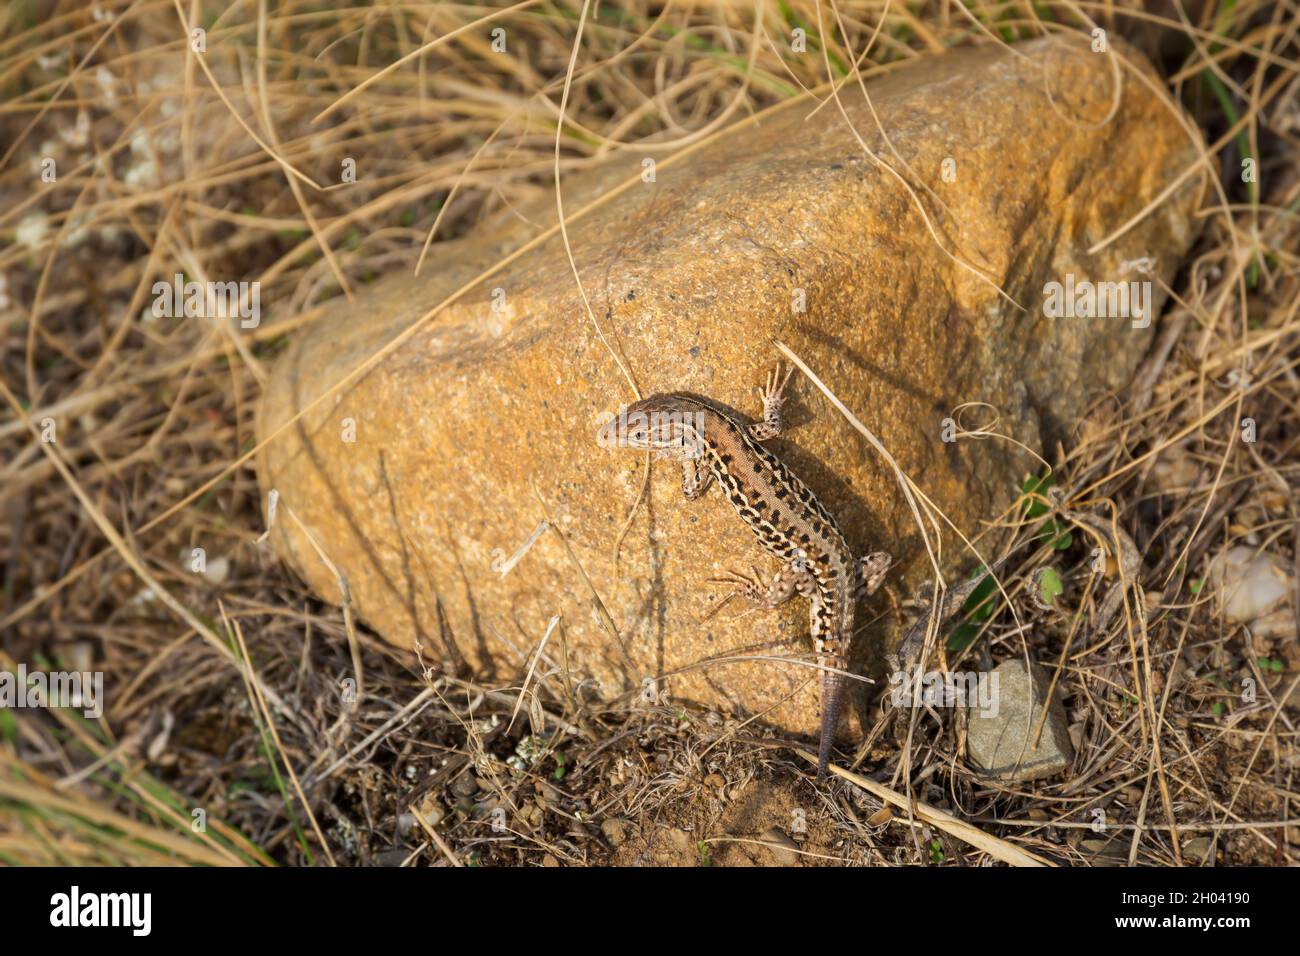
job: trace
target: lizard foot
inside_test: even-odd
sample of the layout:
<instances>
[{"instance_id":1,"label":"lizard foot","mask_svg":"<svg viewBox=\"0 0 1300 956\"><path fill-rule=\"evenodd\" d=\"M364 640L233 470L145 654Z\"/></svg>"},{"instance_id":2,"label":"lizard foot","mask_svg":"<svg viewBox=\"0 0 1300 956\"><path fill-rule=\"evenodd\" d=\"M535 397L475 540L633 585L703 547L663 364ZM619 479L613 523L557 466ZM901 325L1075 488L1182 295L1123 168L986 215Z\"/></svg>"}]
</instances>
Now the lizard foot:
<instances>
[{"instance_id":1,"label":"lizard foot","mask_svg":"<svg viewBox=\"0 0 1300 956\"><path fill-rule=\"evenodd\" d=\"M763 388L759 389L763 407L763 420L755 423L749 427L750 436L760 442L779 435L783 427L781 412L785 400L784 391L796 367L792 364L782 377L780 364L769 371Z\"/></svg>"},{"instance_id":2,"label":"lizard foot","mask_svg":"<svg viewBox=\"0 0 1300 956\"><path fill-rule=\"evenodd\" d=\"M724 571L719 577L708 579L709 583L731 585L732 589L719 605L735 597L742 597L756 604L763 604L767 589L763 584L758 569L751 568L749 574L728 570Z\"/></svg>"}]
</instances>

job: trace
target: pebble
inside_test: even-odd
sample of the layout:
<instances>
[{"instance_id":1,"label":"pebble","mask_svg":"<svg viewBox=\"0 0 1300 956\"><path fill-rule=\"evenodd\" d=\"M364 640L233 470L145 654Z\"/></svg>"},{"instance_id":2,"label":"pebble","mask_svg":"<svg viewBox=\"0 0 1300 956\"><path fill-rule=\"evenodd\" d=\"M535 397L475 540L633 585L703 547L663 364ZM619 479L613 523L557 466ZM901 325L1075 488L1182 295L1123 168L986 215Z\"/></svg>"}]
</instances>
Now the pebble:
<instances>
[{"instance_id":1,"label":"pebble","mask_svg":"<svg viewBox=\"0 0 1300 956\"><path fill-rule=\"evenodd\" d=\"M800 862L797 843L781 829L773 826L762 834L761 839L767 844L766 848L778 866L799 866Z\"/></svg>"},{"instance_id":2,"label":"pebble","mask_svg":"<svg viewBox=\"0 0 1300 956\"><path fill-rule=\"evenodd\" d=\"M462 774L454 779L450 785L451 792L458 797L463 798L473 796L479 789L475 778L468 774Z\"/></svg>"},{"instance_id":3,"label":"pebble","mask_svg":"<svg viewBox=\"0 0 1300 956\"><path fill-rule=\"evenodd\" d=\"M628 827L626 822L617 818L608 818L601 822L601 830L606 839L612 846L617 847L623 843L627 836Z\"/></svg>"}]
</instances>

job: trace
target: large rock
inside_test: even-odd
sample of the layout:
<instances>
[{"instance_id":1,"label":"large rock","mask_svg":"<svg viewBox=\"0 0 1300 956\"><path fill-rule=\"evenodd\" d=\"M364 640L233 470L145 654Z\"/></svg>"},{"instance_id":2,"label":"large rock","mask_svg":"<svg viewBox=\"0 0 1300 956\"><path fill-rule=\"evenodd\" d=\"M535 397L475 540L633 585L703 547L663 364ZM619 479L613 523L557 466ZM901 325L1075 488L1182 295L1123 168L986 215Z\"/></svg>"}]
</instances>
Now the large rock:
<instances>
[{"instance_id":1,"label":"large rock","mask_svg":"<svg viewBox=\"0 0 1300 956\"><path fill-rule=\"evenodd\" d=\"M779 338L792 346L881 438L920 487L967 533L1007 503L1032 461L1006 440L943 442L941 421L961 402L990 402L1002 417L998 429L1035 449L1063 436L1094 394L1125 384L1153 334L1124 318L1046 317L1042 306L1047 282L1128 280L1120 264L1149 257L1167 280L1191 242L1200 180L1195 175L1098 254L1086 251L1153 202L1197 155L1176 117L1128 72L1080 43L1037 41L1008 51L993 47L928 59L868 84L888 145L853 83L839 94L860 137L911 184L948 249L979 265L1025 312L941 250L897 177L870 160L833 102L811 115L809 101L789 102L658 166L653 182L643 182L639 154L563 184L569 216L619 182L631 185L568 223L569 238L594 315L645 391L691 390L749 414ZM615 562L615 542L641 487L642 456L596 445L599 416L634 398L587 313L555 232L438 311L372 370L347 383L277 434L258 462L263 488L276 488L346 577L360 616L392 643L472 665L485 680L515 678L556 612L563 614L573 682L595 676L607 695L665 675L669 694L754 715L789 732L813 733L818 709L812 670L774 659L809 654L807 602L741 616L735 603L708 617L721 592L706 580L728 567L776 570L715 489L693 504L682 500L676 465L660 461ZM527 213L445 246L420 278L400 277L367 291L355 306L342 301L295 339L275 368L260 412L260 436L271 434L485 268L557 222L552 197ZM918 555L918 534L890 469L807 381L795 377L790 433L772 444L837 516L854 550L889 549L906 565ZM596 620L587 592L558 535L546 532L507 575L494 572L493 561L514 553L544 518L534 485L608 610L632 663ZM280 519L274 544L320 593L337 601L337 580L294 524ZM854 666L870 670L876 657L859 647ZM545 657L558 666L561 644L553 635ZM1123 84L1114 115L1106 119L1118 75Z\"/></svg>"}]
</instances>

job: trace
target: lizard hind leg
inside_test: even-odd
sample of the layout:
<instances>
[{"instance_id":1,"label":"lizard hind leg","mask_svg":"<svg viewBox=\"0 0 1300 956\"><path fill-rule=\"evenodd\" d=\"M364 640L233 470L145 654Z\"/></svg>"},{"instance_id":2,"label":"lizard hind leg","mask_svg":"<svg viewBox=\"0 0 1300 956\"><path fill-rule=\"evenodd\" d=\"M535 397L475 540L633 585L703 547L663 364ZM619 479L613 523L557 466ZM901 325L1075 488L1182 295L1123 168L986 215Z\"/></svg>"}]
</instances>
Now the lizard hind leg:
<instances>
[{"instance_id":1,"label":"lizard hind leg","mask_svg":"<svg viewBox=\"0 0 1300 956\"><path fill-rule=\"evenodd\" d=\"M892 563L892 556L887 552L872 552L858 560L856 567L856 595L860 598L869 597L880 587Z\"/></svg>"},{"instance_id":2,"label":"lizard hind leg","mask_svg":"<svg viewBox=\"0 0 1300 956\"><path fill-rule=\"evenodd\" d=\"M797 569L792 565L787 565L765 587L756 569L750 575L727 570L718 578L709 579L711 583L730 584L734 588L724 601L739 596L762 608L771 609L778 607L788 601L797 593L807 596L811 593L814 583L812 576L806 569Z\"/></svg>"}]
</instances>

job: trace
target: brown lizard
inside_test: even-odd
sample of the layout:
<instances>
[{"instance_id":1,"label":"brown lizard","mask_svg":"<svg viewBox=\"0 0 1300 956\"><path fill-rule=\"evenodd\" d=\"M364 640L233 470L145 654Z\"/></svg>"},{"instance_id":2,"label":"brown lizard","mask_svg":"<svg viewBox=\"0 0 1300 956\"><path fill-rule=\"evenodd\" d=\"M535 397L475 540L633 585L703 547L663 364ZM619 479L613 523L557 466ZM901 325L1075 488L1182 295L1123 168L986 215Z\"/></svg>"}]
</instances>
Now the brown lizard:
<instances>
[{"instance_id":1,"label":"brown lizard","mask_svg":"<svg viewBox=\"0 0 1300 956\"><path fill-rule=\"evenodd\" d=\"M886 552L876 552L855 560L833 518L805 484L760 443L782 434L784 391L793 368L781 380L778 369L770 374L762 390L763 419L746 427L712 406L686 393L661 394L637 401L605 428L618 427L617 445L657 451L680 458L683 470L682 491L687 500L696 500L714 480L766 550L785 565L766 588L757 578L729 572L728 582L738 585L736 593L766 608L776 608L798 593L810 600L811 635L822 678L818 781L825 777L840 714L847 656L853 631L856 599L877 590L892 560Z\"/></svg>"}]
</instances>

